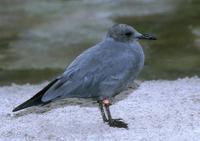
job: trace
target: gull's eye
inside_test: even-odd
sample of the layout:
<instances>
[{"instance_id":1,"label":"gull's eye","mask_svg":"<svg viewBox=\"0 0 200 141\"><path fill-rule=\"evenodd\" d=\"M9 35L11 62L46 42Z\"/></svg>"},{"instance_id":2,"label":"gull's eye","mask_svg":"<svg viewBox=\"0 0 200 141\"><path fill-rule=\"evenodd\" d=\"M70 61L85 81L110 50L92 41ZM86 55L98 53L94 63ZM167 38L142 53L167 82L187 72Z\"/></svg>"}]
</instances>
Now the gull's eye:
<instances>
[{"instance_id":1,"label":"gull's eye","mask_svg":"<svg viewBox=\"0 0 200 141\"><path fill-rule=\"evenodd\" d=\"M128 37L132 36L133 33L129 31L130 32L126 32L125 35Z\"/></svg>"}]
</instances>

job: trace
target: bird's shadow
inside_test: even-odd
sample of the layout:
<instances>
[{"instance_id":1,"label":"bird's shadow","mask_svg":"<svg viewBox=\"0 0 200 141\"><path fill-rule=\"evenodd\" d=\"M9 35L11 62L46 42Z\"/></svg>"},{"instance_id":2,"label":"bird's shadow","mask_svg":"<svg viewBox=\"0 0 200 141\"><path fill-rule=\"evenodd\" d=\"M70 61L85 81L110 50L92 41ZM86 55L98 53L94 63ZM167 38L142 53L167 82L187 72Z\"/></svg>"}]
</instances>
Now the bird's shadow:
<instances>
[{"instance_id":1,"label":"bird's shadow","mask_svg":"<svg viewBox=\"0 0 200 141\"><path fill-rule=\"evenodd\" d=\"M30 107L21 111L17 112L13 114L13 117L19 117L35 113L36 114L43 114L47 112L48 112L53 109L60 108L67 106L72 106L79 105L81 107L98 107L98 105L97 101L92 99L74 98L66 98L68 99L60 100L56 101L43 106L36 106ZM139 87L139 82L136 82L132 84L128 87L128 89L122 92L117 95L112 99L111 98L112 104L114 104L128 97L131 92Z\"/></svg>"}]
</instances>

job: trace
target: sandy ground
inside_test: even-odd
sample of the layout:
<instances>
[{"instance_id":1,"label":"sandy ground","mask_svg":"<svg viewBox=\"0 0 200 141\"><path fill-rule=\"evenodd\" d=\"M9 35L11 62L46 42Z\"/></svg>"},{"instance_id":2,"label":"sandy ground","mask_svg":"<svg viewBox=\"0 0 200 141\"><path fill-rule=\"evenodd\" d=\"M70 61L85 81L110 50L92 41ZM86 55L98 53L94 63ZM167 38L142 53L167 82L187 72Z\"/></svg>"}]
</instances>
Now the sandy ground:
<instances>
[{"instance_id":1,"label":"sandy ground","mask_svg":"<svg viewBox=\"0 0 200 141\"><path fill-rule=\"evenodd\" d=\"M14 107L30 97L46 84L36 85L14 85L6 87L0 87L0 141L81 141L100 141L104 140L109 141L123 141L121 140L130 141L200 141L200 78L196 77L191 78L187 78L170 81L161 80L157 81L144 81L140 86L124 99L116 103L110 108L114 118L123 118L129 125L129 130L123 129L111 128L102 122L100 113L97 107L81 107L77 105L61 106L45 112L44 108L31 108L14 114L11 112Z\"/></svg>"}]
</instances>

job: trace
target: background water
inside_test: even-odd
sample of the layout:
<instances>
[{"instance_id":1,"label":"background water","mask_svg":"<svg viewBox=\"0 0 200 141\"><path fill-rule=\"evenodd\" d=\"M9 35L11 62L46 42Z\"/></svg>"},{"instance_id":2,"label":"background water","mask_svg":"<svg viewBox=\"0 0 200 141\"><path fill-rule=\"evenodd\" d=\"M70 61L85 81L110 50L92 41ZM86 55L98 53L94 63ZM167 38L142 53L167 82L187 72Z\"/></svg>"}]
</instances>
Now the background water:
<instances>
[{"instance_id":1,"label":"background water","mask_svg":"<svg viewBox=\"0 0 200 141\"><path fill-rule=\"evenodd\" d=\"M126 23L135 27L138 31L146 33L152 33L158 36L158 41L142 41L141 43L144 47L146 58L145 67L139 79L147 80L148 79L174 79L189 76L200 75L200 0L114 0L116 1L108 0L40 0L0 0L0 85L15 83L39 83L52 78L63 72L63 69L82 51L100 41L105 35L107 29L115 23Z\"/></svg>"}]
</instances>

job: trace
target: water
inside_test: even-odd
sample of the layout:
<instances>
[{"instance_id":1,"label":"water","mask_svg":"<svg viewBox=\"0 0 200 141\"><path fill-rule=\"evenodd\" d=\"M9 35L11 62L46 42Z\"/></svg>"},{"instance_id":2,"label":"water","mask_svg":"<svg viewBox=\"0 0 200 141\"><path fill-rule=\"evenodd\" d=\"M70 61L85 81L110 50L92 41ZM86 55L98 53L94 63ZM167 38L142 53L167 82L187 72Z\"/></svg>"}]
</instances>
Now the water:
<instances>
[{"instance_id":1,"label":"water","mask_svg":"<svg viewBox=\"0 0 200 141\"><path fill-rule=\"evenodd\" d=\"M145 68L139 79L173 79L188 76L200 75L200 2L197 0L162 0L158 1L154 0L118 0L114 1L106 0L99 0L95 1L91 0L77 1L64 0L56 1L42 1L37 0L33 1L18 0L14 1L6 0L1 0L0 5L0 84L22 83L39 83L57 76L77 55L87 48L93 45L102 39L108 27L116 23L126 23L132 25L141 32L149 32L158 36L159 40L150 42L142 41L145 51L146 57Z\"/></svg>"}]
</instances>

